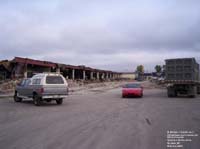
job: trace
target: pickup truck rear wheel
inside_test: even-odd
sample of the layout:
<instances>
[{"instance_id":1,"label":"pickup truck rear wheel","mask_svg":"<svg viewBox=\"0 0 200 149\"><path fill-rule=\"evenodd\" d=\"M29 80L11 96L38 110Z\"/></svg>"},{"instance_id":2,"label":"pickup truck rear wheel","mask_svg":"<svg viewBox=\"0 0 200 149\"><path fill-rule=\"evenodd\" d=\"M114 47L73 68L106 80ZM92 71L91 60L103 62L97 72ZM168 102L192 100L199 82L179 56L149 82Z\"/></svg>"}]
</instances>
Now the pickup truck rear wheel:
<instances>
[{"instance_id":1,"label":"pickup truck rear wheel","mask_svg":"<svg viewBox=\"0 0 200 149\"><path fill-rule=\"evenodd\" d=\"M15 102L21 102L22 100L22 98L18 97L18 95L17 90L14 95L14 97L13 97Z\"/></svg>"},{"instance_id":2,"label":"pickup truck rear wheel","mask_svg":"<svg viewBox=\"0 0 200 149\"><path fill-rule=\"evenodd\" d=\"M56 103L59 105L61 105L63 103L63 99L61 97L60 99L56 99Z\"/></svg>"},{"instance_id":3,"label":"pickup truck rear wheel","mask_svg":"<svg viewBox=\"0 0 200 149\"><path fill-rule=\"evenodd\" d=\"M40 106L42 103L41 99L36 93L33 97L33 101L36 106Z\"/></svg>"}]
</instances>

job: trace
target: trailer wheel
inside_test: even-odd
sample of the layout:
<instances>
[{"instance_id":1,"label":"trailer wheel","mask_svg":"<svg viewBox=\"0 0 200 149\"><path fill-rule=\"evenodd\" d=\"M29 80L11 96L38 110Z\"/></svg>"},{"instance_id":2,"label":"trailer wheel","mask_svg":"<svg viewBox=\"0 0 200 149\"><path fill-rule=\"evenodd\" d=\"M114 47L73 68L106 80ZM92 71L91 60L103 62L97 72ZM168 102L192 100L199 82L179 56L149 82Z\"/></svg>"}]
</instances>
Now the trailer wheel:
<instances>
[{"instance_id":1,"label":"trailer wheel","mask_svg":"<svg viewBox=\"0 0 200 149\"><path fill-rule=\"evenodd\" d=\"M167 87L167 93L168 97L176 97L177 96L177 92L176 91L173 87L169 87L168 89Z\"/></svg>"},{"instance_id":2,"label":"trailer wheel","mask_svg":"<svg viewBox=\"0 0 200 149\"><path fill-rule=\"evenodd\" d=\"M174 97L177 97L178 95L177 91L174 92Z\"/></svg>"},{"instance_id":3,"label":"trailer wheel","mask_svg":"<svg viewBox=\"0 0 200 149\"><path fill-rule=\"evenodd\" d=\"M200 94L200 86L198 86L197 89L197 94Z\"/></svg>"},{"instance_id":4,"label":"trailer wheel","mask_svg":"<svg viewBox=\"0 0 200 149\"><path fill-rule=\"evenodd\" d=\"M168 93L168 97L173 98L173 97L177 97L177 94L175 93L171 94L173 93Z\"/></svg>"}]
</instances>

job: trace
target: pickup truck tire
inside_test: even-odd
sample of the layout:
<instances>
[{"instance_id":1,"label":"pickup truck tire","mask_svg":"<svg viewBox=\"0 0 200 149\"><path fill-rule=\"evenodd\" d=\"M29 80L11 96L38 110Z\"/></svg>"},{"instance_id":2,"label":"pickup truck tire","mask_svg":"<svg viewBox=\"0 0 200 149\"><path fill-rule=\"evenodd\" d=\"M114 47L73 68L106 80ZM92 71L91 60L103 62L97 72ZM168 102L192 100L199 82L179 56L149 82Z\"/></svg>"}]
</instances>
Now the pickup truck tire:
<instances>
[{"instance_id":1,"label":"pickup truck tire","mask_svg":"<svg viewBox=\"0 0 200 149\"><path fill-rule=\"evenodd\" d=\"M16 90L14 96L15 97L13 97L15 102L21 102L22 100L22 98L18 97L18 94Z\"/></svg>"},{"instance_id":2,"label":"pickup truck tire","mask_svg":"<svg viewBox=\"0 0 200 149\"><path fill-rule=\"evenodd\" d=\"M51 102L53 100L49 99L46 99L46 102Z\"/></svg>"},{"instance_id":3,"label":"pickup truck tire","mask_svg":"<svg viewBox=\"0 0 200 149\"><path fill-rule=\"evenodd\" d=\"M60 99L56 99L56 103L59 105L61 105L63 103L63 99L61 97Z\"/></svg>"},{"instance_id":4,"label":"pickup truck tire","mask_svg":"<svg viewBox=\"0 0 200 149\"><path fill-rule=\"evenodd\" d=\"M42 103L42 101L40 97L36 94L34 94L33 97L33 101L36 106L40 106Z\"/></svg>"}]
</instances>

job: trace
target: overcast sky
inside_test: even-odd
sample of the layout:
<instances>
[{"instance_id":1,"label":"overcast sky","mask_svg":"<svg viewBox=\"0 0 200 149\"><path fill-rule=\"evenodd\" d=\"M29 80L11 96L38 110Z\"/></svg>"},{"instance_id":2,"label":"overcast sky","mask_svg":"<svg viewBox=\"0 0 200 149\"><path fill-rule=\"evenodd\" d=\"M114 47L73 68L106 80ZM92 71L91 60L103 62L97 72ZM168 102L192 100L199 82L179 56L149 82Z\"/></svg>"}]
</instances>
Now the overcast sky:
<instances>
[{"instance_id":1,"label":"overcast sky","mask_svg":"<svg viewBox=\"0 0 200 149\"><path fill-rule=\"evenodd\" d=\"M29 0L0 0L0 60L5 59L13 59L14 56L18 56L70 64L79 65L84 65L104 69L108 69L116 71L134 71L137 64L143 64L148 72L152 70L156 64L163 64L165 58L186 57L194 57L200 62L200 0L70 0Z\"/></svg>"}]
</instances>

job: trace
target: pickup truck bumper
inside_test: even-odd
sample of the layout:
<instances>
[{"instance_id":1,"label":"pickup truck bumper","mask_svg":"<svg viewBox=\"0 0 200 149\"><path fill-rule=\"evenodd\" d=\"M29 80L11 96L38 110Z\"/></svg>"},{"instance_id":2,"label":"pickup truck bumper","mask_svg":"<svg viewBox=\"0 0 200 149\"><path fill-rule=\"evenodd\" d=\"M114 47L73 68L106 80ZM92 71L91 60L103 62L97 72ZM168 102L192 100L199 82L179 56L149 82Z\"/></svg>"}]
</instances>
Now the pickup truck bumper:
<instances>
[{"instance_id":1,"label":"pickup truck bumper","mask_svg":"<svg viewBox=\"0 0 200 149\"><path fill-rule=\"evenodd\" d=\"M69 95L44 95L43 94L42 99L56 99L61 98L65 98Z\"/></svg>"}]
</instances>

